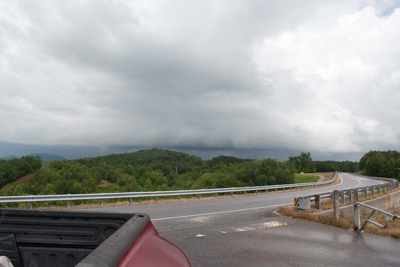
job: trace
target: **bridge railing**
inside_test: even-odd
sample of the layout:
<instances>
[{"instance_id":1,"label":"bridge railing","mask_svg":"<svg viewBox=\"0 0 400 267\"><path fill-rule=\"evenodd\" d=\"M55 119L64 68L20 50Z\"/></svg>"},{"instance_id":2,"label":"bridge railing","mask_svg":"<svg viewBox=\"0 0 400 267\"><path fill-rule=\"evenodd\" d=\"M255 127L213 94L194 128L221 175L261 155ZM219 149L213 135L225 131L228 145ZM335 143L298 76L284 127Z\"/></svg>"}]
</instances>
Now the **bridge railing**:
<instances>
[{"instance_id":1,"label":"bridge railing","mask_svg":"<svg viewBox=\"0 0 400 267\"><path fill-rule=\"evenodd\" d=\"M370 223L381 228L387 228L387 227L389 223L388 218L390 217L394 219L400 219L400 216L394 214L366 204L358 202L354 203L354 219L355 229L357 232L361 232L364 227L365 227L367 223ZM371 210L371 212L363 224L361 224L360 207L363 207ZM384 215L384 224L381 224L373 220L372 217L375 213L376 212L380 213Z\"/></svg>"},{"instance_id":2,"label":"bridge railing","mask_svg":"<svg viewBox=\"0 0 400 267\"><path fill-rule=\"evenodd\" d=\"M177 190L171 191L134 192L105 193L85 194L72 194L50 195L35 195L13 196L0 196L0 203L29 203L29 207L32 208L32 204L38 202L44 202L65 201L70 208L70 202L78 200L84 201L85 200L100 200L100 205L103 205L104 200L115 199L128 199L131 204L135 198L147 198L174 197L191 196L189 195L201 197L202 195L223 194L246 193L251 192L255 193L282 190L286 190L309 187L313 187L331 184L336 176L334 175L329 180L317 182L292 184L275 185L244 187L218 188L212 189Z\"/></svg>"},{"instance_id":3,"label":"bridge railing","mask_svg":"<svg viewBox=\"0 0 400 267\"><path fill-rule=\"evenodd\" d=\"M303 199L309 199L310 202L315 202L316 208L319 209L320 207L320 200L325 199L333 199L337 198L341 204L345 203L347 197L349 202L353 202L354 192L363 193L366 199L369 195L374 196L376 194L380 195L382 193L392 191L400 186L398 180L391 178L369 177L365 177L367 178L384 181L386 182L383 184L366 186L364 187L347 189L343 190L336 190L333 192L326 192L318 194L301 197Z\"/></svg>"},{"instance_id":4,"label":"bridge railing","mask_svg":"<svg viewBox=\"0 0 400 267\"><path fill-rule=\"evenodd\" d=\"M310 208L310 202L314 200L316 209L320 209L321 199L331 198L333 203L333 212L336 220L338 220L340 216L340 212L339 211L340 207L339 200L341 204L345 204L347 196L349 202L354 203L354 220L356 227L359 231L369 222L378 226L385 227L388 225L381 225L370 219L370 217L377 211L383 213L385 212L378 209L358 202L360 192L364 194L365 200L370 194L374 196L376 192L378 194L392 191L399 187L399 183L397 179L390 178L368 177L373 179L385 181L386 183L377 185L373 185L359 188L348 189L342 190L335 190L332 192L313 195L294 199L294 206L297 208L302 210ZM365 223L361 227L360 223L359 206L364 206L373 209L372 213L367 219ZM386 222L387 220L387 216L385 216Z\"/></svg>"}]
</instances>

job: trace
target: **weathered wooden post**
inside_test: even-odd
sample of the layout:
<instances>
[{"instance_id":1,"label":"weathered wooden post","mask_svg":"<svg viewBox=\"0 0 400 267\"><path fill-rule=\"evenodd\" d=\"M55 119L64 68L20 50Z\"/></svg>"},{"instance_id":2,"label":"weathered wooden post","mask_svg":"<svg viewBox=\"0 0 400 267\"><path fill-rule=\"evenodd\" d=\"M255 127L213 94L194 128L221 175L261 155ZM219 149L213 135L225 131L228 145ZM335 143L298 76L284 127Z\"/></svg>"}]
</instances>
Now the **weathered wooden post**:
<instances>
[{"instance_id":1,"label":"weathered wooden post","mask_svg":"<svg viewBox=\"0 0 400 267\"><path fill-rule=\"evenodd\" d=\"M316 195L314 196L315 200L316 209L320 209L320 195Z\"/></svg>"}]
</instances>

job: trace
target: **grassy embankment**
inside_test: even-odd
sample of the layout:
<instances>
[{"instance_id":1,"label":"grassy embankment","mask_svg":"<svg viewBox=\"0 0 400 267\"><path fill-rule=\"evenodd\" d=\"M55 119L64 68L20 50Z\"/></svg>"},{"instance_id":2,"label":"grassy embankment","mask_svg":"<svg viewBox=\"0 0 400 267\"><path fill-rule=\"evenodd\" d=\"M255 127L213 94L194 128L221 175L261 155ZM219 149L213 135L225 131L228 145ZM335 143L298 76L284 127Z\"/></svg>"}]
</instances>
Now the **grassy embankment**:
<instances>
[{"instance_id":1,"label":"grassy embankment","mask_svg":"<svg viewBox=\"0 0 400 267\"><path fill-rule=\"evenodd\" d=\"M319 180L319 176L316 174L296 174L294 179L294 183L302 183L317 182Z\"/></svg>"}]
</instances>

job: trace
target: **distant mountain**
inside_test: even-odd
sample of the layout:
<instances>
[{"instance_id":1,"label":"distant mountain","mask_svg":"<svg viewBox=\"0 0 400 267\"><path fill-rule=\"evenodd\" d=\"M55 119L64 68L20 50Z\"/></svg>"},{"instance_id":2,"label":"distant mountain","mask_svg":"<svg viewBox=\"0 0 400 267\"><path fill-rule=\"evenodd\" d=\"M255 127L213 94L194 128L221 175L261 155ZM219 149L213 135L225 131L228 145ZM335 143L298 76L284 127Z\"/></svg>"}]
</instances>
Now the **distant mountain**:
<instances>
[{"instance_id":1,"label":"distant mountain","mask_svg":"<svg viewBox=\"0 0 400 267\"><path fill-rule=\"evenodd\" d=\"M82 158L103 156L111 154L131 153L137 151L145 149L151 149L156 147L134 146L106 146L102 147L90 146L46 145L38 145L14 143L0 141L0 157L8 157L10 155L16 155L17 158L25 155L34 154L38 151L51 155L62 155L63 159L77 159ZM166 149L181 152L200 157L204 160L208 160L220 156L228 156L240 158L257 159L273 158L281 161L286 160L291 156L299 155L303 151L299 150L283 149L261 149L227 148L218 148L186 147L178 146L180 147L157 147L160 149ZM351 153L322 152L310 150L313 160L328 160L341 161L346 160L357 161L363 156L363 152Z\"/></svg>"},{"instance_id":2,"label":"distant mountain","mask_svg":"<svg viewBox=\"0 0 400 267\"><path fill-rule=\"evenodd\" d=\"M62 157L62 156L54 154L42 153L33 153L28 156L37 156L41 158L42 160L53 161L61 160L65 160L66 159Z\"/></svg>"},{"instance_id":3,"label":"distant mountain","mask_svg":"<svg viewBox=\"0 0 400 267\"><path fill-rule=\"evenodd\" d=\"M8 156L3 157L0 159L4 160L8 160L16 158L18 158L18 157L14 155L10 155Z\"/></svg>"}]
</instances>

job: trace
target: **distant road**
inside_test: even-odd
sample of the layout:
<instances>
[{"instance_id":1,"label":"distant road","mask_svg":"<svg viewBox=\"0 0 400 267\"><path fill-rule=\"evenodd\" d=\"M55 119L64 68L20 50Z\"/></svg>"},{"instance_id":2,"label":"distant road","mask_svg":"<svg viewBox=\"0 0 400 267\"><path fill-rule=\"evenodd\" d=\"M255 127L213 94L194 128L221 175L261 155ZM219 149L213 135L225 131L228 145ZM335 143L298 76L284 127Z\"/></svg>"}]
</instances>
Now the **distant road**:
<instances>
[{"instance_id":1,"label":"distant road","mask_svg":"<svg viewBox=\"0 0 400 267\"><path fill-rule=\"evenodd\" d=\"M245 210L252 210L275 207L293 203L294 197L304 196L327 192L331 192L334 190L341 190L379 184L381 181L374 180L360 177L352 174L342 173L341 176L342 180L340 184L325 187L303 190L287 192L277 192L263 193L253 196L235 196L231 198L217 198L209 200L205 199L197 201L188 201L182 200L181 202L126 206L118 207L109 207L90 209L92 210L120 212L128 212L145 213L149 214L153 221L157 220L188 217L192 216L229 213L238 212Z\"/></svg>"}]
</instances>

